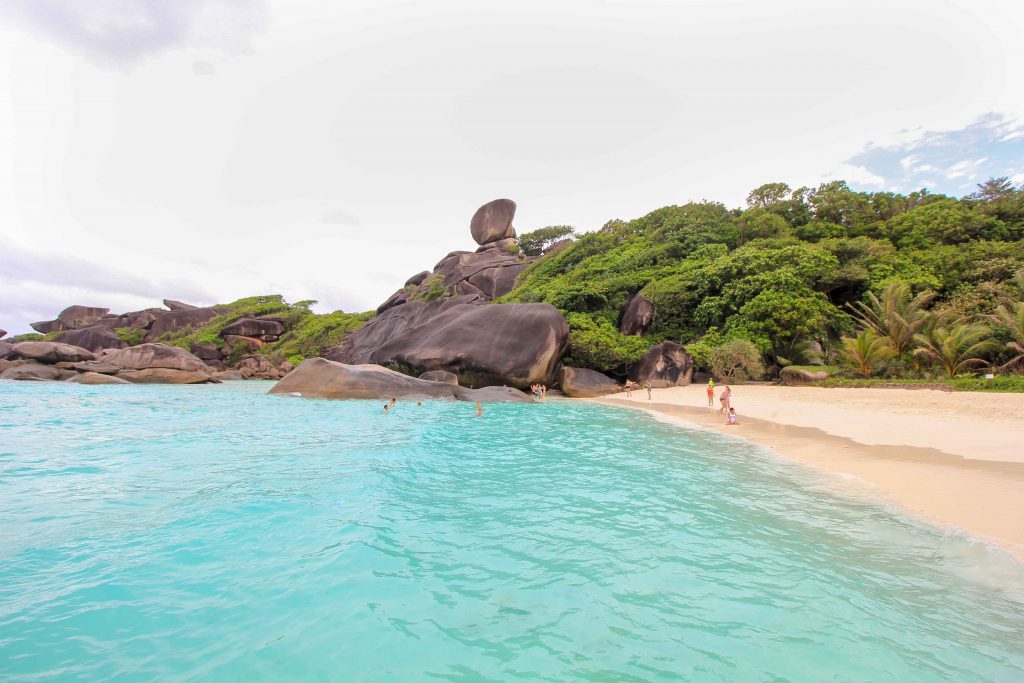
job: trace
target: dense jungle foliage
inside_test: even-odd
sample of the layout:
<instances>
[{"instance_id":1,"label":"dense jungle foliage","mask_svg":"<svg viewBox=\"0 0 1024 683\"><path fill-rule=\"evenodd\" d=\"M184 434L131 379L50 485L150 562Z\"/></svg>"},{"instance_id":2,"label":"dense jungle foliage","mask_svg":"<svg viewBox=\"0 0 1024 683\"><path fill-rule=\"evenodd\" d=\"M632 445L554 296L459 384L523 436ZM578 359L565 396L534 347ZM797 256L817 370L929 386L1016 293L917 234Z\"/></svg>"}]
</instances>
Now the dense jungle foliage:
<instances>
[{"instance_id":1,"label":"dense jungle foliage","mask_svg":"<svg viewBox=\"0 0 1024 683\"><path fill-rule=\"evenodd\" d=\"M735 340L747 340L763 356L769 376L788 364L839 363L854 376L956 376L986 366L1011 372L1023 361L1022 314L1024 255L1024 190L1001 177L979 185L978 192L960 199L921 191L908 194L856 192L842 180L794 190L783 183L766 184L750 192L745 209L730 209L715 201L669 206L630 221L614 220L533 263L503 302L549 302L564 312L571 328L569 362L620 376L653 344L667 339L686 344L700 366L710 368L712 359L741 351L735 343L724 353L718 349ZM627 337L618 332L622 310L638 291L656 307L652 324L643 337Z\"/></svg>"},{"instance_id":2,"label":"dense jungle foliage","mask_svg":"<svg viewBox=\"0 0 1024 683\"><path fill-rule=\"evenodd\" d=\"M310 310L316 301L306 299L289 305L280 294L248 297L221 306L225 312L196 328L187 328L164 335L159 341L191 350L194 344L213 344L223 348L226 344L220 333L222 329L233 322L246 317L273 316L284 324L286 331L277 341L262 346L257 353L273 360L287 360L296 365L306 358L319 356L328 348L337 344L349 333L358 329L373 316L373 312L351 314L340 311L319 315ZM242 355L253 352L247 347L240 345L231 349L230 365Z\"/></svg>"}]
</instances>

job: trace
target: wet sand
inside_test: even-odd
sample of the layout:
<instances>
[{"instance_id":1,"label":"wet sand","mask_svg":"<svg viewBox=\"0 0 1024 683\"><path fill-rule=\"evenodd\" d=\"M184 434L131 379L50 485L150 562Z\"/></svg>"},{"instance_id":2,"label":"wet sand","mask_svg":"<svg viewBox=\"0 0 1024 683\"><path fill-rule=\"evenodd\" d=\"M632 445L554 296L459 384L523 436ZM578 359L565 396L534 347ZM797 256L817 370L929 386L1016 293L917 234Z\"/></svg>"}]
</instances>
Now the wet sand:
<instances>
[{"instance_id":1,"label":"wet sand","mask_svg":"<svg viewBox=\"0 0 1024 683\"><path fill-rule=\"evenodd\" d=\"M651 401L641 389L628 398L622 393L594 400L609 404L646 409L688 425L745 438L791 460L838 475L852 487L868 486L875 496L932 522L960 529L969 534L996 543L1024 562L1024 394L955 393L930 390L873 389L835 389L740 385L732 388L739 424L726 427L724 416L718 412L718 388L714 407L708 408L704 385L654 390Z\"/></svg>"}]
</instances>

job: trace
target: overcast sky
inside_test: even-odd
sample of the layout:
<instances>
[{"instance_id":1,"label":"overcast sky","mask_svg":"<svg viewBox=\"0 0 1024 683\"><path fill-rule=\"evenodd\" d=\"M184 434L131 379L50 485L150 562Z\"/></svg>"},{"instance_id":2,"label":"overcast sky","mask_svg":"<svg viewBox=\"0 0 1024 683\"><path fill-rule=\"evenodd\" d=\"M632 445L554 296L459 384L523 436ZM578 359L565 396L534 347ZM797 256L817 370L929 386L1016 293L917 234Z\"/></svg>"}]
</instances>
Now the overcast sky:
<instances>
[{"instance_id":1,"label":"overcast sky","mask_svg":"<svg viewBox=\"0 0 1024 683\"><path fill-rule=\"evenodd\" d=\"M500 196L516 200L519 232L559 223L593 230L612 218L632 218L661 206L709 198L739 207L750 189L769 180L809 186L838 176L860 189L930 189L960 195L990 175L1009 175L1024 183L1024 3L1011 0L941 1L706 0L465 2L194 0L5 0L0 6L0 324L14 334L74 303L130 310L157 305L164 296L206 305L258 293L282 293L290 300L318 298L321 310L374 308L414 273L432 267L449 250L475 248L467 224L477 206Z\"/></svg>"}]
</instances>

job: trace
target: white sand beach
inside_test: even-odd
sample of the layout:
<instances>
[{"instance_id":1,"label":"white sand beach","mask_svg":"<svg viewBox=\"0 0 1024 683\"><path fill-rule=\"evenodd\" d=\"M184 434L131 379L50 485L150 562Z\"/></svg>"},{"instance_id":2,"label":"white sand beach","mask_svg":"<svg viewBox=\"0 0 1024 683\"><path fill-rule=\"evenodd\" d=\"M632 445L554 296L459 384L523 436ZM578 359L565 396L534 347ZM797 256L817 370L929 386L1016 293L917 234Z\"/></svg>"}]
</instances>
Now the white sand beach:
<instances>
[{"instance_id":1,"label":"white sand beach","mask_svg":"<svg viewBox=\"0 0 1024 683\"><path fill-rule=\"evenodd\" d=\"M743 385L733 386L733 401L739 424L728 427L718 409L718 387L714 407L708 408L705 385L654 390L650 401L645 391L607 396L597 400L605 403L648 409L686 423L746 438L794 461L865 482L884 500L930 521L954 527L1000 545L1024 563L1024 394L960 393L931 390L853 389Z\"/></svg>"}]
</instances>

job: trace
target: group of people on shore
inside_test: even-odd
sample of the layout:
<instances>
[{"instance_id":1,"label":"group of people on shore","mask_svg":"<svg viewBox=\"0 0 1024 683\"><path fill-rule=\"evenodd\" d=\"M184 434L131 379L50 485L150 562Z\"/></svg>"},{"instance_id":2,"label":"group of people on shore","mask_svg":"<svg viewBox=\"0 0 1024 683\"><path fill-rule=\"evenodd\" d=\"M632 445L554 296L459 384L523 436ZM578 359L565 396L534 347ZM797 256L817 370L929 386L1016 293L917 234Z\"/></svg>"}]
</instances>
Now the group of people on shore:
<instances>
[{"instance_id":1,"label":"group of people on shore","mask_svg":"<svg viewBox=\"0 0 1024 683\"><path fill-rule=\"evenodd\" d=\"M719 396L720 408L718 413L724 413L726 418L726 425L737 425L735 409L732 405L732 391L729 385L725 384ZM707 386L708 407L713 407L714 403L714 380L709 378Z\"/></svg>"},{"instance_id":2,"label":"group of people on shore","mask_svg":"<svg viewBox=\"0 0 1024 683\"><path fill-rule=\"evenodd\" d=\"M539 383L530 385L531 395L537 400L543 400L546 396L548 389L546 385Z\"/></svg>"}]
</instances>

